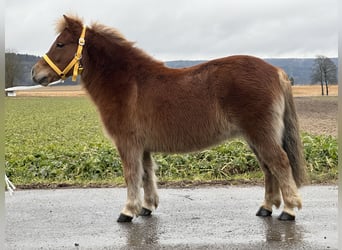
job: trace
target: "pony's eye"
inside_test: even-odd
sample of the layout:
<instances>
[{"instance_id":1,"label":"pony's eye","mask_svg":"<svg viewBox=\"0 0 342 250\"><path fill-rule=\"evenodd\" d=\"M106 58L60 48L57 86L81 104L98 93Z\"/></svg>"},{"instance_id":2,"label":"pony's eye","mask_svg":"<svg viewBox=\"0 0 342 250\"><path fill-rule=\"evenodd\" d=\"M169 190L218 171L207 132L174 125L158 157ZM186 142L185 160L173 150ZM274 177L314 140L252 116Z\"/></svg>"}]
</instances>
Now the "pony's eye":
<instances>
[{"instance_id":1,"label":"pony's eye","mask_svg":"<svg viewBox=\"0 0 342 250\"><path fill-rule=\"evenodd\" d=\"M59 48L61 48L65 45L62 43L58 43L55 45Z\"/></svg>"}]
</instances>

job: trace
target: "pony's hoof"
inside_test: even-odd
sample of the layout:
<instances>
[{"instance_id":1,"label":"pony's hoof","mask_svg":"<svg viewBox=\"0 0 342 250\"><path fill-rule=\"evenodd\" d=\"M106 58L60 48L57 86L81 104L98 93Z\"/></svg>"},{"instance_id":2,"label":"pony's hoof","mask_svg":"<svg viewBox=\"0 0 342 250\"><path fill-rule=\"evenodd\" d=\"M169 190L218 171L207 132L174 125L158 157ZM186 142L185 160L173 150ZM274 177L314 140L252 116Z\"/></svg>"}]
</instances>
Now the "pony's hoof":
<instances>
[{"instance_id":1,"label":"pony's hoof","mask_svg":"<svg viewBox=\"0 0 342 250\"><path fill-rule=\"evenodd\" d=\"M142 207L142 209L139 215L142 216L151 216L152 212L152 211L146 208Z\"/></svg>"},{"instance_id":2,"label":"pony's hoof","mask_svg":"<svg viewBox=\"0 0 342 250\"><path fill-rule=\"evenodd\" d=\"M256 214L256 216L267 217L271 216L272 215L272 211L270 211L262 207L260 207L260 208Z\"/></svg>"},{"instance_id":3,"label":"pony's hoof","mask_svg":"<svg viewBox=\"0 0 342 250\"><path fill-rule=\"evenodd\" d=\"M133 217L125 215L125 214L120 213L120 215L118 219L117 218L117 222L121 223L130 222L132 221Z\"/></svg>"},{"instance_id":4,"label":"pony's hoof","mask_svg":"<svg viewBox=\"0 0 342 250\"><path fill-rule=\"evenodd\" d=\"M285 221L293 221L295 220L295 216L292 215L288 213L283 211L280 215L279 214L278 220Z\"/></svg>"}]
</instances>

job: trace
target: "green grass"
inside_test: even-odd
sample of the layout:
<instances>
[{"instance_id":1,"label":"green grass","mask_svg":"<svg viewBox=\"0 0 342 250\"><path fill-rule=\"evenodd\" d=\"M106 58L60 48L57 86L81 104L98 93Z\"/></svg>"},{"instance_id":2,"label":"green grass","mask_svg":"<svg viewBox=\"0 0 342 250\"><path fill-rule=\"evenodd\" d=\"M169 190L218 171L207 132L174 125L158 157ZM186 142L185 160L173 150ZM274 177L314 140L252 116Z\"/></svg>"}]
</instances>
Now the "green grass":
<instances>
[{"instance_id":1,"label":"green grass","mask_svg":"<svg viewBox=\"0 0 342 250\"><path fill-rule=\"evenodd\" d=\"M85 97L58 97L40 98L30 97L20 98L5 98L5 149L6 173L16 185L23 186L68 185L119 185L124 183L123 174L119 156L109 140L104 137L99 119L94 105ZM258 181L262 181L263 177L255 157L243 141L235 140L198 153L181 155L155 154L154 157L159 167L157 173L160 182L189 181ZM314 136L303 133L302 138L304 142L308 173L313 182L329 182L337 180L337 139L330 136Z\"/></svg>"}]
</instances>

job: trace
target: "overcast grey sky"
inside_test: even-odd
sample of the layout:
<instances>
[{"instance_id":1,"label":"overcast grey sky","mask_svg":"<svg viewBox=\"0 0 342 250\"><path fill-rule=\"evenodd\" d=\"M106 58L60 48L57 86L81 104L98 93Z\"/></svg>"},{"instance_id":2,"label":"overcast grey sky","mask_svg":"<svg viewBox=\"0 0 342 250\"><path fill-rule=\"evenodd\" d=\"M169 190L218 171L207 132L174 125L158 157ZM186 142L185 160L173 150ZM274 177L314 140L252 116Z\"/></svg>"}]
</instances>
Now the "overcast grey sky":
<instances>
[{"instance_id":1,"label":"overcast grey sky","mask_svg":"<svg viewBox=\"0 0 342 250\"><path fill-rule=\"evenodd\" d=\"M7 0L5 18L5 47L20 53L32 54L41 56L46 52L55 38L54 23L65 13L75 13L84 18L86 24L96 21L120 30L128 40L135 41L136 45L159 60L183 60L211 59L234 54L248 54L265 58L292 57L314 57L319 54L337 58L338 50L338 0L218 0L99 0L95 1L75 0Z\"/></svg>"}]
</instances>

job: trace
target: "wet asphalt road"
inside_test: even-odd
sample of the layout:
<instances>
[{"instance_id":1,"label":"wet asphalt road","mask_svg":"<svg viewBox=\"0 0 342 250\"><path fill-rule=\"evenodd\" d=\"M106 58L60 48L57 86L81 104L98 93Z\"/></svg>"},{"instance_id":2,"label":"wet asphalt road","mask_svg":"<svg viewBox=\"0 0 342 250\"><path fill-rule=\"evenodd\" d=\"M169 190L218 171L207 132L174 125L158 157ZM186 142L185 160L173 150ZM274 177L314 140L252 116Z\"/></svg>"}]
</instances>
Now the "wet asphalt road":
<instances>
[{"instance_id":1,"label":"wet asphalt road","mask_svg":"<svg viewBox=\"0 0 342 250\"><path fill-rule=\"evenodd\" d=\"M72 189L16 191L13 196L6 195L7 223L5 248L10 249L130 249L337 249L337 199L338 193L337 186L309 186L302 188L300 192L303 198L303 209L297 213L296 222L280 222L276 218L282 210L274 210L272 218L260 218L254 215L263 199L263 188L255 186L243 187L218 187L186 189L159 189L160 206L153 216L148 218L141 217L134 219L133 223L121 224L115 222L125 200L126 190L122 188L98 189Z\"/></svg>"}]
</instances>

